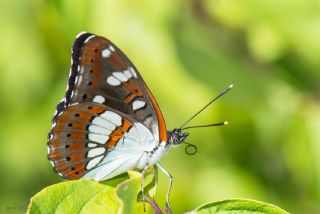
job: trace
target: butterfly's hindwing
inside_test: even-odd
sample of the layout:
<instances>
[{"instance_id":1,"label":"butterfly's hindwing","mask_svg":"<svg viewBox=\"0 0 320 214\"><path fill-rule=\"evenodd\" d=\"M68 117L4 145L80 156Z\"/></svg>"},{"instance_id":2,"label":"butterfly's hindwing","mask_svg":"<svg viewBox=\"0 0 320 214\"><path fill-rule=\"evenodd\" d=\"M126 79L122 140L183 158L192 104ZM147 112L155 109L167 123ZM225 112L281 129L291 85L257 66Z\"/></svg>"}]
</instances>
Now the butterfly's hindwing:
<instances>
[{"instance_id":1,"label":"butterfly's hindwing","mask_svg":"<svg viewBox=\"0 0 320 214\"><path fill-rule=\"evenodd\" d=\"M70 179L77 179L84 175L87 171L92 169L102 160L104 156L116 146L120 139L123 139L132 127L132 123L130 119L116 110L104 106L104 105L88 102L89 103L77 104L69 107L60 115L56 119L56 123L53 128L48 144L49 153L48 156L54 166L56 171L62 173L63 177Z\"/></svg>"}]
</instances>

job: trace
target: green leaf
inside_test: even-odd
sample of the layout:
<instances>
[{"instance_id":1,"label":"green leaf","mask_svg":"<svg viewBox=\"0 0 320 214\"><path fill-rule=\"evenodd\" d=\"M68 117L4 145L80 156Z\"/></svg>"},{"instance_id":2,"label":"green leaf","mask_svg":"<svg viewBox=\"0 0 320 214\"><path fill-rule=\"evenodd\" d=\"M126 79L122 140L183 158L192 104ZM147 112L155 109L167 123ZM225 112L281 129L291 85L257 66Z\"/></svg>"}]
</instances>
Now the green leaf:
<instances>
[{"instance_id":1,"label":"green leaf","mask_svg":"<svg viewBox=\"0 0 320 214\"><path fill-rule=\"evenodd\" d=\"M109 186L103 185L91 180L82 179L77 181L69 181L53 185L48 187L41 191L32 198L29 207L28 213L72 213L84 213L89 210L96 213L101 212L108 210L114 213L119 210L120 204L119 200L115 194L115 188Z\"/></svg>"},{"instance_id":2,"label":"green leaf","mask_svg":"<svg viewBox=\"0 0 320 214\"><path fill-rule=\"evenodd\" d=\"M245 199L229 199L231 200L226 200L215 202L209 203L198 208L190 213L191 214L210 214L214 213L235 214L242 214L246 213L253 214L287 214L289 213L285 211L280 208L273 205L257 201Z\"/></svg>"},{"instance_id":3,"label":"green leaf","mask_svg":"<svg viewBox=\"0 0 320 214\"><path fill-rule=\"evenodd\" d=\"M137 197L140 191L141 175L140 173L133 171L129 171L128 174L123 174L112 179L100 183L92 180L84 179L73 181L67 181L47 187L31 198L27 213L31 214L40 213L121 213L143 213L143 204L137 201ZM147 172L148 176L152 172Z\"/></svg>"},{"instance_id":4,"label":"green leaf","mask_svg":"<svg viewBox=\"0 0 320 214\"><path fill-rule=\"evenodd\" d=\"M124 181L124 182L118 185L117 194L121 200L122 204L122 208L121 213L143 213L143 204L137 202L137 197L141 189L141 174L133 171L132 171L128 173L132 179Z\"/></svg>"}]
</instances>

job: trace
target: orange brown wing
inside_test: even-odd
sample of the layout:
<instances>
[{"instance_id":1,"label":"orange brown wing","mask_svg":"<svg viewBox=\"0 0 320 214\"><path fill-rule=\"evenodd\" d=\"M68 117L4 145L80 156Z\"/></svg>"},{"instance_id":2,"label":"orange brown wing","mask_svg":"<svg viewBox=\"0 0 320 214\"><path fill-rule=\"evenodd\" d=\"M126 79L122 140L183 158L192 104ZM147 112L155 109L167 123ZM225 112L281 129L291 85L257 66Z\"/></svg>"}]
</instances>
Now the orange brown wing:
<instances>
[{"instance_id":1,"label":"orange brown wing","mask_svg":"<svg viewBox=\"0 0 320 214\"><path fill-rule=\"evenodd\" d=\"M78 179L99 164L103 159L117 144L132 127L134 122L129 118L116 110L107 107L103 105L90 102L81 104L77 104L69 107L60 115L56 117L56 122L53 127L52 131L49 135L48 150L48 157L56 172L67 179Z\"/></svg>"}]
</instances>

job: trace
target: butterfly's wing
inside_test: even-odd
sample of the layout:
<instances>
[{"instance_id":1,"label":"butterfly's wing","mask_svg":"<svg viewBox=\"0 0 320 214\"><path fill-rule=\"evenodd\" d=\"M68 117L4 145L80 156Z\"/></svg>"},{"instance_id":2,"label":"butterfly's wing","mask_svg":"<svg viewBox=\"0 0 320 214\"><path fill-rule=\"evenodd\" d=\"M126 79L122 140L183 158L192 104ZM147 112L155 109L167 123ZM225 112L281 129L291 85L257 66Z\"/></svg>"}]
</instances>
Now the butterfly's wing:
<instances>
[{"instance_id":1,"label":"butterfly's wing","mask_svg":"<svg viewBox=\"0 0 320 214\"><path fill-rule=\"evenodd\" d=\"M49 136L49 153L48 157L57 173L67 179L77 179L82 177L89 172L95 171L86 177L98 180L103 180L133 168L141 158L145 158L145 151L152 151L156 146L156 142L153 135L144 125L122 113L105 105L93 102L87 102L73 105L65 109L55 120L52 131ZM102 167L107 169L102 170Z\"/></svg>"},{"instance_id":2,"label":"butterfly's wing","mask_svg":"<svg viewBox=\"0 0 320 214\"><path fill-rule=\"evenodd\" d=\"M75 103L79 103L91 101L99 102L132 117L150 129L155 137L161 141L166 141L167 137L165 123L158 105L151 93L144 82L141 76L133 65L121 50L108 40L102 37L87 33L83 33L78 35L74 43L72 51L72 63L68 87L65 98L58 106L58 114L67 107Z\"/></svg>"},{"instance_id":3,"label":"butterfly's wing","mask_svg":"<svg viewBox=\"0 0 320 214\"><path fill-rule=\"evenodd\" d=\"M130 61L118 48L107 39L88 33L83 33L77 36L72 49L72 63L66 95L62 101L58 104L56 113L53 119L53 128L49 135L48 147L49 151L48 157L58 174L68 179L77 179L92 171L102 164L106 166L110 177L123 169L133 167L134 159L137 163L143 156L144 150L150 151L162 142L167 142L167 134L164 120L160 110L153 96L147 87L142 78ZM106 175L99 176L96 171L92 176L99 180ZM110 163L106 163L106 158Z\"/></svg>"}]
</instances>

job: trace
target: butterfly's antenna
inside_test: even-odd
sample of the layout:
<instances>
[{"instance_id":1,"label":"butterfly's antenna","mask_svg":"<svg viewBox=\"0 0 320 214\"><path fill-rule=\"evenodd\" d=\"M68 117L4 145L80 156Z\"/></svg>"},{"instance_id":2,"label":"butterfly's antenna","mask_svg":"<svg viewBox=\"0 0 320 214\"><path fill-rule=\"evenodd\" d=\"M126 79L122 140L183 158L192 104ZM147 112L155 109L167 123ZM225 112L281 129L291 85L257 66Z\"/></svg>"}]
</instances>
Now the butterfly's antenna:
<instances>
[{"instance_id":1,"label":"butterfly's antenna","mask_svg":"<svg viewBox=\"0 0 320 214\"><path fill-rule=\"evenodd\" d=\"M223 122L212 124L203 125L191 126L183 128L179 129L181 130L184 130L194 128L208 127L217 126L227 125L228 123L228 121L225 121Z\"/></svg>"},{"instance_id":2,"label":"butterfly's antenna","mask_svg":"<svg viewBox=\"0 0 320 214\"><path fill-rule=\"evenodd\" d=\"M201 109L186 121L179 129L180 130L182 130L185 125L187 124L194 118L204 110L215 101L221 97L229 91L234 85L232 84L227 88L223 90L225 91L222 91L219 95L214 98L207 104ZM218 126L216 125L210 124L212 125L208 125L211 126ZM222 124L221 123L219 124L224 125L226 124ZM205 125L204 127L206 127Z\"/></svg>"}]
</instances>

